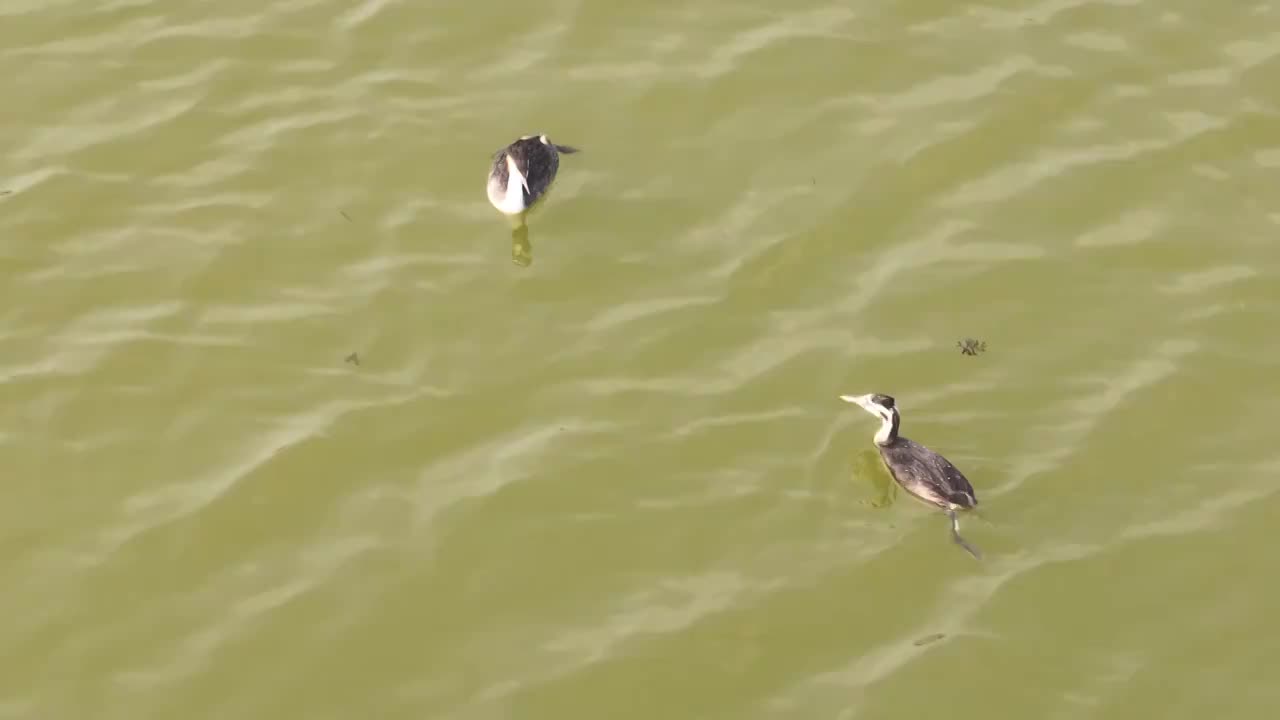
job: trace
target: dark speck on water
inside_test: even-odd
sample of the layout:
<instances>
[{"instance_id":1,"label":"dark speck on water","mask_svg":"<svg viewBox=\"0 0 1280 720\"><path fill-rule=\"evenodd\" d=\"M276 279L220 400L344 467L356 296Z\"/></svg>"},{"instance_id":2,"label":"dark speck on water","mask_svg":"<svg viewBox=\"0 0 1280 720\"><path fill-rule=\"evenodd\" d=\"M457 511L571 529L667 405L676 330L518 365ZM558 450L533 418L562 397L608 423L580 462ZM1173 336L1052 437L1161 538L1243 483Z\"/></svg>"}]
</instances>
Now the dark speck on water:
<instances>
[{"instance_id":1,"label":"dark speck on water","mask_svg":"<svg viewBox=\"0 0 1280 720\"><path fill-rule=\"evenodd\" d=\"M946 637L945 633L935 633L916 640L913 644L917 647L933 643Z\"/></svg>"},{"instance_id":2,"label":"dark speck on water","mask_svg":"<svg viewBox=\"0 0 1280 720\"><path fill-rule=\"evenodd\" d=\"M0 192L0 196L5 196L13 193L12 192L11 190L3 190L1 191Z\"/></svg>"},{"instance_id":3,"label":"dark speck on water","mask_svg":"<svg viewBox=\"0 0 1280 720\"><path fill-rule=\"evenodd\" d=\"M340 214L349 222L353 222L351 218L346 212L347 211L340 211Z\"/></svg>"},{"instance_id":4,"label":"dark speck on water","mask_svg":"<svg viewBox=\"0 0 1280 720\"><path fill-rule=\"evenodd\" d=\"M359 366L360 364L358 353L354 352L345 358L345 362L355 364L353 365Z\"/></svg>"},{"instance_id":5,"label":"dark speck on water","mask_svg":"<svg viewBox=\"0 0 1280 720\"><path fill-rule=\"evenodd\" d=\"M962 353L966 355L974 356L986 351L986 345L985 341L970 338L966 338L957 342L957 347L959 347Z\"/></svg>"}]
</instances>

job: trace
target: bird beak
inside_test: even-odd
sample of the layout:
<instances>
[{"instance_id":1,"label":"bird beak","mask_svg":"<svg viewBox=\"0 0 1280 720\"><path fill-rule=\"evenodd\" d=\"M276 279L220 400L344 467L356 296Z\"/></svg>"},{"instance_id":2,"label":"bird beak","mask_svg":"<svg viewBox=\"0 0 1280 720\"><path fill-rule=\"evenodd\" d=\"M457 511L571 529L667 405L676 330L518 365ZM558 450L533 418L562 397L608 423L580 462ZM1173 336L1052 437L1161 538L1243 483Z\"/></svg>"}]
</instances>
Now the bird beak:
<instances>
[{"instance_id":1,"label":"bird beak","mask_svg":"<svg viewBox=\"0 0 1280 720\"><path fill-rule=\"evenodd\" d=\"M870 394L864 395L843 395L839 396L841 400L858 405L869 412L874 412L871 407Z\"/></svg>"}]
</instances>

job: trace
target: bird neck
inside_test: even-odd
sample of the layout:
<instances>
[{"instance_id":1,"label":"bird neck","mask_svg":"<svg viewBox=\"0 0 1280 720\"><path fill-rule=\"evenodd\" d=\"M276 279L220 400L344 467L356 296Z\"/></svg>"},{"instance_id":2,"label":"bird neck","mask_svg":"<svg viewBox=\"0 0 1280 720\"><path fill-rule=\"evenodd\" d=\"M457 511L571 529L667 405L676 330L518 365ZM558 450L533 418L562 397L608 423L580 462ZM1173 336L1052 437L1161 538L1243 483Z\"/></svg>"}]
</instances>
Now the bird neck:
<instances>
[{"instance_id":1,"label":"bird neck","mask_svg":"<svg viewBox=\"0 0 1280 720\"><path fill-rule=\"evenodd\" d=\"M874 440L876 444L882 446L891 444L897 440L900 422L900 416L895 410L888 419L882 419L882 425L876 434Z\"/></svg>"}]
</instances>

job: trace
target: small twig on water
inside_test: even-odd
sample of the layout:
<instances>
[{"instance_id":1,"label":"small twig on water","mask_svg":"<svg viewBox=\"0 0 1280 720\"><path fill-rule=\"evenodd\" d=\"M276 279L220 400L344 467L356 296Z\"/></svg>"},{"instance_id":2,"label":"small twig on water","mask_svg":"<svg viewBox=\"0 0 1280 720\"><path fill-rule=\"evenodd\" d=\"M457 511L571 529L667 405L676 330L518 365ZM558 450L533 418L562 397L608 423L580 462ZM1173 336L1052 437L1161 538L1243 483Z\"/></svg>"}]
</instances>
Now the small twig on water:
<instances>
[{"instance_id":1,"label":"small twig on water","mask_svg":"<svg viewBox=\"0 0 1280 720\"><path fill-rule=\"evenodd\" d=\"M946 633L935 633L917 640L912 644L918 647L933 643L946 637Z\"/></svg>"}]
</instances>

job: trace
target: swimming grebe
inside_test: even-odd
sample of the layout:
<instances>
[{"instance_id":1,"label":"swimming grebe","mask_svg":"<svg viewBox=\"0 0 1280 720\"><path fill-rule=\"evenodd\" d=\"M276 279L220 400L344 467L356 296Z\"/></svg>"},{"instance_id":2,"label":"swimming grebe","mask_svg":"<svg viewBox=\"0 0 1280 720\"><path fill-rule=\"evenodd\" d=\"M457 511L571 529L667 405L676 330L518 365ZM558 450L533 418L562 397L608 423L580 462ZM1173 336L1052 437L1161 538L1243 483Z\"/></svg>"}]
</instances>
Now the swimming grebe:
<instances>
[{"instance_id":1,"label":"swimming grebe","mask_svg":"<svg viewBox=\"0 0 1280 720\"><path fill-rule=\"evenodd\" d=\"M504 215L523 217L546 193L555 179L559 163L559 155L576 153L579 149L569 146L552 144L544 134L524 136L495 153L488 178L487 193L490 203Z\"/></svg>"},{"instance_id":2,"label":"swimming grebe","mask_svg":"<svg viewBox=\"0 0 1280 720\"><path fill-rule=\"evenodd\" d=\"M840 399L858 405L883 421L873 439L886 466L895 481L912 495L945 511L951 519L953 540L977 559L982 555L960 536L956 511L973 509L979 504L970 482L954 465L941 455L917 443L899 435L900 414L893 397L882 394L841 395Z\"/></svg>"}]
</instances>

